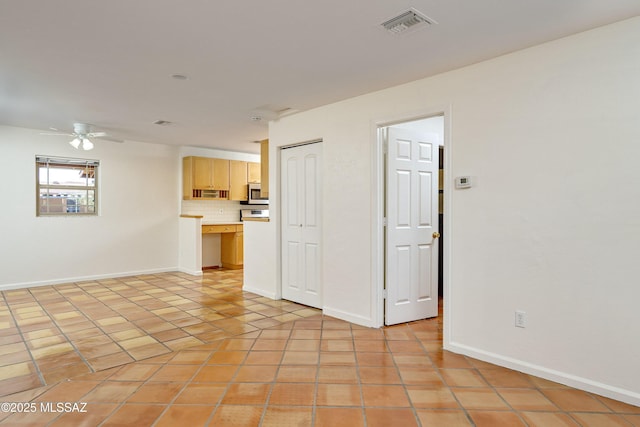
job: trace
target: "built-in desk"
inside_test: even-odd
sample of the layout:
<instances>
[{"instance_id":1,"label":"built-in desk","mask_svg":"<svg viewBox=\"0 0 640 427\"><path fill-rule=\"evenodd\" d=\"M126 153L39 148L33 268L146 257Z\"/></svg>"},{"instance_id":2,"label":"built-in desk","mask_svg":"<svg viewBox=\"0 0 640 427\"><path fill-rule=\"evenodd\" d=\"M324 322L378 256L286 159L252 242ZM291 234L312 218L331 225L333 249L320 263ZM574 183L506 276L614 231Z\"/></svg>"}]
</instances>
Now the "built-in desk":
<instances>
[{"instance_id":1,"label":"built-in desk","mask_svg":"<svg viewBox=\"0 0 640 427\"><path fill-rule=\"evenodd\" d=\"M243 254L244 250L243 243L243 223L237 223L221 224L219 223L202 223L202 234L221 234L220 240L221 256L220 258L223 268L235 269L239 269L243 268Z\"/></svg>"}]
</instances>

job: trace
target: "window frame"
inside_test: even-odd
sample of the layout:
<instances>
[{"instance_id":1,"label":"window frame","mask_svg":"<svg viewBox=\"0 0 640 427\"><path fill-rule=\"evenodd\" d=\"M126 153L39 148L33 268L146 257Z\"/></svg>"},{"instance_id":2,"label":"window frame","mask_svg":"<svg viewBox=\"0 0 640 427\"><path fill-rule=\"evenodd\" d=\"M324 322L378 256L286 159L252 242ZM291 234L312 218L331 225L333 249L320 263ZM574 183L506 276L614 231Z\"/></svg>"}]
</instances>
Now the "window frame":
<instances>
[{"instance_id":1,"label":"window frame","mask_svg":"<svg viewBox=\"0 0 640 427\"><path fill-rule=\"evenodd\" d=\"M100 161L93 159L81 159L77 158L36 155L35 159L36 179L36 217L64 216L98 216L99 212L98 208L99 206L98 182ZM44 198L41 193L42 190L47 190L47 194L51 194L51 190L56 191L61 191L68 190L74 192L83 191L87 200L91 199L88 194L93 193L93 204L77 205L78 206L86 206L86 211L79 209L69 211L68 206L60 211L50 212L51 206L48 202L45 207L42 202ZM52 168L85 170L85 185L71 184L58 184L50 182L50 176L49 172ZM41 183L41 168L46 168L46 177L42 179L45 183ZM93 180L93 185L88 184L91 177ZM93 176L89 176L89 171L91 171ZM52 198L49 195L47 199ZM71 199L66 198L67 201Z\"/></svg>"}]
</instances>

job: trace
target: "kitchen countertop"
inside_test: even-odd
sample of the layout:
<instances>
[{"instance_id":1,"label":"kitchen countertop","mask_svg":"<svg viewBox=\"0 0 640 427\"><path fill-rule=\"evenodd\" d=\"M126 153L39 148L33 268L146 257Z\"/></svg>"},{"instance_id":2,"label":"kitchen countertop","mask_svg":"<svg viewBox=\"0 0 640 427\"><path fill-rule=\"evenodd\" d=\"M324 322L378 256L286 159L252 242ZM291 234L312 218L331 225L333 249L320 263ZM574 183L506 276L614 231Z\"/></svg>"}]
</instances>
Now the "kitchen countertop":
<instances>
[{"instance_id":1,"label":"kitchen countertop","mask_svg":"<svg viewBox=\"0 0 640 427\"><path fill-rule=\"evenodd\" d=\"M240 221L204 221L203 219L202 224L203 225L240 225L243 223Z\"/></svg>"},{"instance_id":2,"label":"kitchen countertop","mask_svg":"<svg viewBox=\"0 0 640 427\"><path fill-rule=\"evenodd\" d=\"M260 218L256 217L256 218L247 217L242 221L219 221L203 220L201 224L204 225L240 225L244 222L250 221L259 222L269 222L269 218ZM204 217L201 215L180 215L180 217L185 218L191 218L198 219L198 218L202 219Z\"/></svg>"}]
</instances>

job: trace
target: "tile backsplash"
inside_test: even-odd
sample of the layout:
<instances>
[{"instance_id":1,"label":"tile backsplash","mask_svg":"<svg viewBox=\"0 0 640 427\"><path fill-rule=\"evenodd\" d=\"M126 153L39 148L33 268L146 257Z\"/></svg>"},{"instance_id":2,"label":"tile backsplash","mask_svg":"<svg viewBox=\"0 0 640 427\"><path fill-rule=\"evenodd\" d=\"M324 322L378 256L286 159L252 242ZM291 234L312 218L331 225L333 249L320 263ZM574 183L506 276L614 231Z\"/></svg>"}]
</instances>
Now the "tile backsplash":
<instances>
[{"instance_id":1,"label":"tile backsplash","mask_svg":"<svg viewBox=\"0 0 640 427\"><path fill-rule=\"evenodd\" d=\"M242 209L242 205L237 201L219 200L183 200L182 203L181 214L188 215L203 215L203 221L218 222L236 222L240 221L240 210Z\"/></svg>"}]
</instances>

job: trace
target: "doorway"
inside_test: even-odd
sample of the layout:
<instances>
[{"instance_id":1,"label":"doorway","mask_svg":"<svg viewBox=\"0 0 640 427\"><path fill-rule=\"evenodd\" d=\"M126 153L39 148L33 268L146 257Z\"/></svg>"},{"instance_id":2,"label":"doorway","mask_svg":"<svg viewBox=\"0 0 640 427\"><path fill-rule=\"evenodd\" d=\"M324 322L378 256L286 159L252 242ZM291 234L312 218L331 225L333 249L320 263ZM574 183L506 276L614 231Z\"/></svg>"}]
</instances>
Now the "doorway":
<instances>
[{"instance_id":1,"label":"doorway","mask_svg":"<svg viewBox=\"0 0 640 427\"><path fill-rule=\"evenodd\" d=\"M426 118L379 126L378 131L379 144L383 152L382 209L385 224L382 239L383 271L381 275L383 284L382 299L383 324L389 325L438 316L440 298L443 294L443 260L444 168L444 113Z\"/></svg>"}]
</instances>

